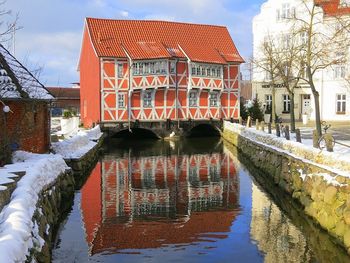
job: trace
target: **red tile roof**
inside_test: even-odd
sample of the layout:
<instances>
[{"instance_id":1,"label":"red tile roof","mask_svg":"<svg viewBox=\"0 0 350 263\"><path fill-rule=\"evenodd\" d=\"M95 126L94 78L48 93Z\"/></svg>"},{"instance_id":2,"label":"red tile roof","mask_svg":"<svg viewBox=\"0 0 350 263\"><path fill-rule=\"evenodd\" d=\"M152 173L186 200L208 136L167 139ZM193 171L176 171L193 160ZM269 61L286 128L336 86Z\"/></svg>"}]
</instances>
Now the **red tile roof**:
<instances>
[{"instance_id":1,"label":"red tile roof","mask_svg":"<svg viewBox=\"0 0 350 263\"><path fill-rule=\"evenodd\" d=\"M350 7L346 6L340 6L340 0L315 0L315 4L318 5L323 8L325 15L332 16L350 14Z\"/></svg>"},{"instance_id":2,"label":"red tile roof","mask_svg":"<svg viewBox=\"0 0 350 263\"><path fill-rule=\"evenodd\" d=\"M103 57L115 57L126 58L128 54L133 59L139 60L144 59L166 58L173 57L186 58L186 54L192 61L225 64L228 62L236 62L240 63L244 62L233 42L226 27L222 26L196 24L161 21L131 20L113 20L107 19L87 18L86 23L94 46L98 56Z\"/></svg>"}]
</instances>

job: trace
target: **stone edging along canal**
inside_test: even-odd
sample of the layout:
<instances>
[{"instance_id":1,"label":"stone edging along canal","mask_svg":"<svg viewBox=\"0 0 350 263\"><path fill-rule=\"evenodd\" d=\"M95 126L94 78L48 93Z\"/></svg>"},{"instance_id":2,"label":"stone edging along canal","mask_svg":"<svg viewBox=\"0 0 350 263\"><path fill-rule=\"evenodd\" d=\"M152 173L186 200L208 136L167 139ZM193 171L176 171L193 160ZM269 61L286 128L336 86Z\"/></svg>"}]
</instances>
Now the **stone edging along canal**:
<instances>
[{"instance_id":1,"label":"stone edging along canal","mask_svg":"<svg viewBox=\"0 0 350 263\"><path fill-rule=\"evenodd\" d=\"M34 247L31 251L29 262L34 258L39 262L51 262L51 250L57 231L58 226L70 210L73 202L75 189L79 188L85 180L88 173L93 167L99 156L99 152L104 140L104 135L98 140L96 145L80 158L65 159L65 161L71 169L60 175L55 182L41 191L34 215L32 220L37 223L39 236L45 241L40 251Z\"/></svg>"},{"instance_id":2,"label":"stone edging along canal","mask_svg":"<svg viewBox=\"0 0 350 263\"><path fill-rule=\"evenodd\" d=\"M240 125L225 122L223 136L226 140L236 146L240 152L242 154L251 161L253 165L269 176L272 181L301 204L305 213L309 216L332 236L334 237L336 241L347 249L348 254L350 254L350 178L347 176L348 172L336 170L321 164L314 161L307 160L283 149L279 149L276 145L280 143L280 138L273 139L271 135L265 135L261 132L255 131L251 128L246 128ZM271 145L258 140L257 142L256 137L262 138L265 136ZM297 153L298 144L295 143L294 148ZM272 144L274 139L276 144ZM300 151L304 149L301 146Z\"/></svg>"}]
</instances>

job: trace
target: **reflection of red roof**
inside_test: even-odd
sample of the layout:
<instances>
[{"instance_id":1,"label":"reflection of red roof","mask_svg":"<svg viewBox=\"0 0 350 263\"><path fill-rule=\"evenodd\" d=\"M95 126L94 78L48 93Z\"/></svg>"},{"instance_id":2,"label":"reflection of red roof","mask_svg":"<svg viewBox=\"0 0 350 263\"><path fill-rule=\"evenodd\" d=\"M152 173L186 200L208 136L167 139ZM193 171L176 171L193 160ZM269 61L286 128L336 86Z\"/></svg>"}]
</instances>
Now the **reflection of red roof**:
<instances>
[{"instance_id":1,"label":"reflection of red roof","mask_svg":"<svg viewBox=\"0 0 350 263\"><path fill-rule=\"evenodd\" d=\"M325 14L331 16L339 15L350 14L350 7L340 5L340 0L315 0L315 3L323 8Z\"/></svg>"},{"instance_id":2,"label":"reflection of red roof","mask_svg":"<svg viewBox=\"0 0 350 263\"><path fill-rule=\"evenodd\" d=\"M98 56L127 58L127 53L133 59L145 59L175 57L185 58L186 56L182 51L186 53L192 61L225 64L228 62L244 62L234 44L226 27L221 26L194 24L174 22L160 21L130 20L111 20L105 19L87 18L87 26L90 33L91 39Z\"/></svg>"},{"instance_id":3,"label":"reflection of red roof","mask_svg":"<svg viewBox=\"0 0 350 263\"><path fill-rule=\"evenodd\" d=\"M158 221L160 222L150 221L143 221L135 220L131 223L123 224L111 220L103 223L96 234L92 249L92 254L100 253L104 251L116 251L126 249L139 249L158 248L166 244L187 244L200 241L208 240L215 241L215 239L220 239L227 238L226 233L230 231L231 225L239 211L211 211L209 212L193 212L187 222L178 221L174 222Z\"/></svg>"}]
</instances>

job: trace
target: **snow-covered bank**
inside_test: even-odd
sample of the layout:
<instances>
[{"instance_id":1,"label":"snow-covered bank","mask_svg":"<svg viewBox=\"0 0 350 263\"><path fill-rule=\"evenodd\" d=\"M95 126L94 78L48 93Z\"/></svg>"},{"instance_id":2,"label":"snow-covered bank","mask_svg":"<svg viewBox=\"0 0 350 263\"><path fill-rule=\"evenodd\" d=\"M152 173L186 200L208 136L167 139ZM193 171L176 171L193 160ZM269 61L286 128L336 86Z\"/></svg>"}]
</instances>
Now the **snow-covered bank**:
<instances>
[{"instance_id":1,"label":"snow-covered bank","mask_svg":"<svg viewBox=\"0 0 350 263\"><path fill-rule=\"evenodd\" d=\"M313 146L308 144L304 144L284 139L286 138L277 137L273 134L269 134L266 132L258 131L254 128L247 128L241 125L228 122L224 122L224 129L234 132L242 136L258 143L263 144L276 150L281 151L292 154L300 158L320 164L328 167L336 172L343 171L342 174L350 178L350 160L349 155L339 154L335 152L319 151L321 150L311 147Z\"/></svg>"},{"instance_id":2,"label":"snow-covered bank","mask_svg":"<svg viewBox=\"0 0 350 263\"><path fill-rule=\"evenodd\" d=\"M30 249L34 247L40 250L43 245L43 240L38 234L38 228L37 224L32 222L33 215L36 209L36 205L39 197L39 193L47 186L54 182L60 174L64 173L68 167L63 159L60 155L46 154L36 154L20 151L16 151L13 156L13 160L14 164L7 165L0 170L0 177L4 178L11 177L11 172L24 171L27 173L18 182L16 188L12 194L10 203L4 207L0 214L0 262L23 262L25 261Z\"/></svg>"},{"instance_id":3,"label":"snow-covered bank","mask_svg":"<svg viewBox=\"0 0 350 263\"><path fill-rule=\"evenodd\" d=\"M101 131L99 126L97 126L91 130L81 131L78 134L71 138L52 144L53 150L56 154L60 154L63 158L68 159L78 159L80 158L94 147L97 145L96 141L100 139L103 134Z\"/></svg>"}]
</instances>

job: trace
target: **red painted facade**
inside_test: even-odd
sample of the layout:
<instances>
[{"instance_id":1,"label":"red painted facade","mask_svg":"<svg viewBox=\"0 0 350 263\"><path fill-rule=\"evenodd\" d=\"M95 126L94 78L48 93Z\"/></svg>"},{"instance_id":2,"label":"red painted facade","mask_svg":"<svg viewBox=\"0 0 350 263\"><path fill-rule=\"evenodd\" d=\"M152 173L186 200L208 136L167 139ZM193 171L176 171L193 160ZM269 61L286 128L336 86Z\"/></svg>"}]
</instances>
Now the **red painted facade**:
<instances>
[{"instance_id":1,"label":"red painted facade","mask_svg":"<svg viewBox=\"0 0 350 263\"><path fill-rule=\"evenodd\" d=\"M234 45L226 27L155 21L111 20L87 18L85 26L80 61L81 109L82 121L87 128L94 123L111 123L141 121L187 120L230 119L239 117L239 107L240 71L239 66L243 61Z\"/></svg>"}]
</instances>

